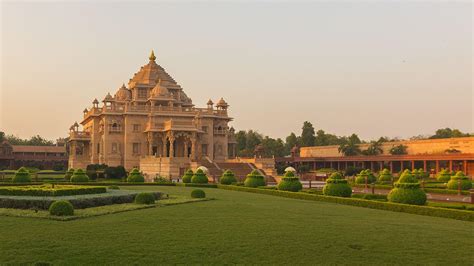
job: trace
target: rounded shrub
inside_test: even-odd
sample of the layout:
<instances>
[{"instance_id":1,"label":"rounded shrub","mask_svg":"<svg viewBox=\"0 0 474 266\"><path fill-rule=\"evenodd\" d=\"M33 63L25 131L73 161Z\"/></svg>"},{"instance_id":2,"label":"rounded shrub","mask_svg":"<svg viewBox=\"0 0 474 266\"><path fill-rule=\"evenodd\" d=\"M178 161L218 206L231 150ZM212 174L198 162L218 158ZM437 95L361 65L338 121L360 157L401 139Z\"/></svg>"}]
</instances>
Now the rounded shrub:
<instances>
[{"instance_id":1,"label":"rounded shrub","mask_svg":"<svg viewBox=\"0 0 474 266\"><path fill-rule=\"evenodd\" d=\"M326 184L323 189L323 194L326 195L331 196L346 197L350 197L352 193L352 189L351 188L347 181L342 176L339 172L335 172L326 180Z\"/></svg>"},{"instance_id":2,"label":"rounded shrub","mask_svg":"<svg viewBox=\"0 0 474 266\"><path fill-rule=\"evenodd\" d=\"M136 195L134 201L137 204L154 204L155 200L155 195L151 193L143 192Z\"/></svg>"},{"instance_id":3,"label":"rounded shrub","mask_svg":"<svg viewBox=\"0 0 474 266\"><path fill-rule=\"evenodd\" d=\"M75 170L73 168L69 168L65 174L65 177L63 177L67 180L71 180L70 179L74 173Z\"/></svg>"},{"instance_id":4,"label":"rounded shrub","mask_svg":"<svg viewBox=\"0 0 474 266\"><path fill-rule=\"evenodd\" d=\"M205 198L206 196L205 192L203 190L199 189L194 189L193 191L192 189L191 196L193 198Z\"/></svg>"},{"instance_id":5,"label":"rounded shrub","mask_svg":"<svg viewBox=\"0 0 474 266\"><path fill-rule=\"evenodd\" d=\"M191 183L191 180L194 174L192 170L190 169L188 169L182 177L182 182L185 183Z\"/></svg>"},{"instance_id":6,"label":"rounded shrub","mask_svg":"<svg viewBox=\"0 0 474 266\"><path fill-rule=\"evenodd\" d=\"M237 178L236 180L234 173L230 170L226 170L223 174L220 179L220 183L225 185L229 185L237 182Z\"/></svg>"},{"instance_id":7,"label":"rounded shrub","mask_svg":"<svg viewBox=\"0 0 474 266\"><path fill-rule=\"evenodd\" d=\"M74 213L74 208L72 204L69 201L61 200L60 201L56 201L51 204L49 208L49 211L50 215L59 216L72 216Z\"/></svg>"},{"instance_id":8,"label":"rounded shrub","mask_svg":"<svg viewBox=\"0 0 474 266\"><path fill-rule=\"evenodd\" d=\"M79 168L80 169L75 170L73 175L71 177L70 182L75 183L80 183L89 182L89 178L83 170Z\"/></svg>"},{"instance_id":9,"label":"rounded shrub","mask_svg":"<svg viewBox=\"0 0 474 266\"><path fill-rule=\"evenodd\" d=\"M277 186L278 190L288 191L297 192L301 190L302 190L302 185L299 179L299 177L295 176L294 172L290 171L287 171Z\"/></svg>"},{"instance_id":10,"label":"rounded shrub","mask_svg":"<svg viewBox=\"0 0 474 266\"><path fill-rule=\"evenodd\" d=\"M145 182L145 178L144 177L137 168L133 168L129 174L129 176L127 178L127 182L132 183L143 183Z\"/></svg>"},{"instance_id":11,"label":"rounded shrub","mask_svg":"<svg viewBox=\"0 0 474 266\"><path fill-rule=\"evenodd\" d=\"M446 182L450 181L451 177L451 176L448 170L446 169L441 169L443 170L439 171L436 177L437 180L441 182Z\"/></svg>"},{"instance_id":12,"label":"rounded shrub","mask_svg":"<svg viewBox=\"0 0 474 266\"><path fill-rule=\"evenodd\" d=\"M14 176L12 180L14 184L15 183L27 183L31 182L31 176L29 172L25 167L21 167L16 171Z\"/></svg>"},{"instance_id":13,"label":"rounded shrub","mask_svg":"<svg viewBox=\"0 0 474 266\"><path fill-rule=\"evenodd\" d=\"M208 183L208 179L207 176L202 169L198 169L194 174L191 179L191 182L194 183Z\"/></svg>"},{"instance_id":14,"label":"rounded shrub","mask_svg":"<svg viewBox=\"0 0 474 266\"><path fill-rule=\"evenodd\" d=\"M451 176L451 178L449 182L447 184L447 188L453 190L458 190L459 186L458 183L460 179L461 182L461 190L468 190L472 188L472 183L469 177L465 176L463 172L462 171L458 171L455 175Z\"/></svg>"},{"instance_id":15,"label":"rounded shrub","mask_svg":"<svg viewBox=\"0 0 474 266\"><path fill-rule=\"evenodd\" d=\"M374 175L371 171L372 170L367 169L366 170L362 170L356 177L355 182L357 184L365 184L365 180L367 176L367 183L370 184L375 182L376 181L376 177Z\"/></svg>"},{"instance_id":16,"label":"rounded shrub","mask_svg":"<svg viewBox=\"0 0 474 266\"><path fill-rule=\"evenodd\" d=\"M387 197L388 201L393 202L406 204L419 205L424 205L427 199L426 194L420 187L420 184L415 176L413 176L409 170L405 170L401 175L397 183L395 183L395 187L389 193Z\"/></svg>"},{"instance_id":17,"label":"rounded shrub","mask_svg":"<svg viewBox=\"0 0 474 266\"><path fill-rule=\"evenodd\" d=\"M244 182L244 186L249 187L254 187L265 186L266 184L264 176L261 175L257 170L253 170L250 174L248 174Z\"/></svg>"},{"instance_id":18,"label":"rounded shrub","mask_svg":"<svg viewBox=\"0 0 474 266\"><path fill-rule=\"evenodd\" d=\"M384 169L379 173L378 180L380 182L389 182L391 181L393 177L389 169L386 168Z\"/></svg>"}]
</instances>

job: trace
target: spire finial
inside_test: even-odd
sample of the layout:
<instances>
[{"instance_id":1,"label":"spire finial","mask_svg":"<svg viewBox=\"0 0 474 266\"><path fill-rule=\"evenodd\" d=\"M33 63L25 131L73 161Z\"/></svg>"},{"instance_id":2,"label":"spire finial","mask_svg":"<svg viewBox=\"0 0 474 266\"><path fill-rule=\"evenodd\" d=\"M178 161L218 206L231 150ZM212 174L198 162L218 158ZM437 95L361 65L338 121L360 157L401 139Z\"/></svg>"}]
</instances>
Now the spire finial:
<instances>
[{"instance_id":1,"label":"spire finial","mask_svg":"<svg viewBox=\"0 0 474 266\"><path fill-rule=\"evenodd\" d=\"M153 50L152 50L150 55L149 58L150 61L155 61L156 57Z\"/></svg>"}]
</instances>

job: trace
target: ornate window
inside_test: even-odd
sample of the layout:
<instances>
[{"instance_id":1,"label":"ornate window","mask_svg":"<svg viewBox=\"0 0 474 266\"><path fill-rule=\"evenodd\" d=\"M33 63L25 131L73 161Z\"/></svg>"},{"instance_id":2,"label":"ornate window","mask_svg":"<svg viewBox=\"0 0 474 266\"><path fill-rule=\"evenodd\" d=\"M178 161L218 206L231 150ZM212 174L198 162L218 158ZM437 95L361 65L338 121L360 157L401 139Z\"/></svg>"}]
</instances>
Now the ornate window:
<instances>
[{"instance_id":1,"label":"ornate window","mask_svg":"<svg viewBox=\"0 0 474 266\"><path fill-rule=\"evenodd\" d=\"M140 153L140 143L133 143L132 146L132 151L134 155L139 155Z\"/></svg>"},{"instance_id":2,"label":"ornate window","mask_svg":"<svg viewBox=\"0 0 474 266\"><path fill-rule=\"evenodd\" d=\"M138 98L142 99L146 99L147 98L148 90L145 88L139 88L138 91Z\"/></svg>"}]
</instances>

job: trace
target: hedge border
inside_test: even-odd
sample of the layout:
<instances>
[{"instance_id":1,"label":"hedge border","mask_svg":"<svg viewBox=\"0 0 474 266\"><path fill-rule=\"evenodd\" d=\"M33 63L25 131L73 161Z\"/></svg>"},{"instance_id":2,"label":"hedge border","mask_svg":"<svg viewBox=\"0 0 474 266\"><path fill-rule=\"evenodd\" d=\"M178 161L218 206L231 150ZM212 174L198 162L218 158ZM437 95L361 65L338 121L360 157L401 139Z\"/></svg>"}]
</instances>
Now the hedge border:
<instances>
[{"instance_id":1,"label":"hedge border","mask_svg":"<svg viewBox=\"0 0 474 266\"><path fill-rule=\"evenodd\" d=\"M456 195L458 194L458 190L441 189L431 188L426 188L426 187L422 189L427 193L446 194L452 195ZM375 187L375 189L380 189L391 190L392 188L392 186L388 185L384 185L376 184ZM363 188L365 188L365 184L350 184L354 187ZM470 192L467 190L463 190L462 192L461 190L461 195L470 195ZM371 184L369 184L368 183L367 188L371 188Z\"/></svg>"},{"instance_id":2,"label":"hedge border","mask_svg":"<svg viewBox=\"0 0 474 266\"><path fill-rule=\"evenodd\" d=\"M106 186L78 186L68 185L68 187L61 187L61 185L57 185L58 187L53 188L37 186L16 186L0 187L0 195L11 196L33 196L42 197L67 196L78 195L97 194L106 193L107 191Z\"/></svg>"},{"instance_id":3,"label":"hedge border","mask_svg":"<svg viewBox=\"0 0 474 266\"><path fill-rule=\"evenodd\" d=\"M437 208L435 207L410 205L397 203L374 201L361 199L337 197L312 194L301 192L293 192L244 187L240 186L224 185L218 185L218 188L222 189L270 195L296 199L327 202L368 208L398 212L445 218L448 218L466 221L474 222L474 212L461 210Z\"/></svg>"},{"instance_id":4,"label":"hedge border","mask_svg":"<svg viewBox=\"0 0 474 266\"><path fill-rule=\"evenodd\" d=\"M201 183L176 183L176 186L185 187L192 187L209 188L218 188L218 186L217 184Z\"/></svg>"}]
</instances>

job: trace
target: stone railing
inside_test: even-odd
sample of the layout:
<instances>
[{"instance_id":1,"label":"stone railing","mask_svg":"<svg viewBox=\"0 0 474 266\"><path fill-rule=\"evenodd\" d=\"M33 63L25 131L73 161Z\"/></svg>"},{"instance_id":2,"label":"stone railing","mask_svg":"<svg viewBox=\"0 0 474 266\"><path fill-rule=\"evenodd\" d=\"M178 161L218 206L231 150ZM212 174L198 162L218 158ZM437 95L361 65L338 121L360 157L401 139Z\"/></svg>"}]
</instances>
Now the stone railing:
<instances>
[{"instance_id":1,"label":"stone railing","mask_svg":"<svg viewBox=\"0 0 474 266\"><path fill-rule=\"evenodd\" d=\"M91 136L89 132L81 131L71 131L70 134L70 140L88 140L92 137Z\"/></svg>"}]
</instances>

